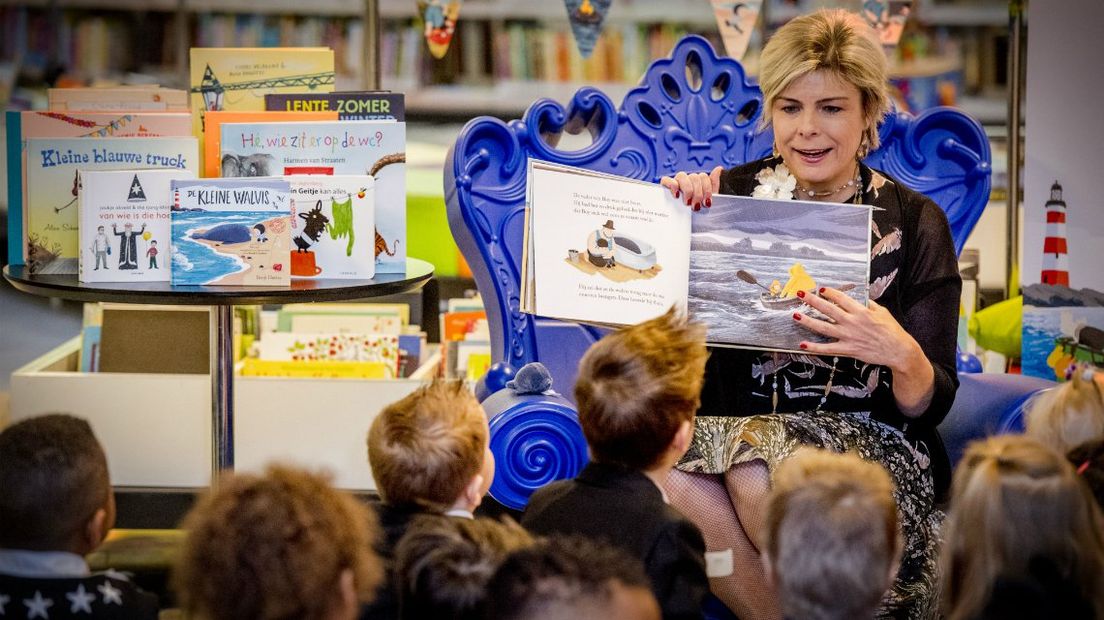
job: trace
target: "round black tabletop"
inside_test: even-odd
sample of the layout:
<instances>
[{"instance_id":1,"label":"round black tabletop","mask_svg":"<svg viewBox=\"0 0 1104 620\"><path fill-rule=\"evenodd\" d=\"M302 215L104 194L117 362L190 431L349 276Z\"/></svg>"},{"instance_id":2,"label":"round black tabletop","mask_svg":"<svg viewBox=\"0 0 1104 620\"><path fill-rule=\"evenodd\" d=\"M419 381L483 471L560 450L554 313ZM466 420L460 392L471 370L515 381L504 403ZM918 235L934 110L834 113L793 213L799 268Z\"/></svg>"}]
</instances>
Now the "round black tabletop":
<instances>
[{"instance_id":1,"label":"round black tabletop","mask_svg":"<svg viewBox=\"0 0 1104 620\"><path fill-rule=\"evenodd\" d=\"M433 265L420 259L406 258L406 274L379 274L368 280L321 279L291 279L291 287L237 286L174 286L167 282L80 283L77 275L33 275L26 273L25 266L4 266L3 275L17 290L36 295L79 301L179 305L236 305L342 301L398 294L418 289L433 276Z\"/></svg>"}]
</instances>

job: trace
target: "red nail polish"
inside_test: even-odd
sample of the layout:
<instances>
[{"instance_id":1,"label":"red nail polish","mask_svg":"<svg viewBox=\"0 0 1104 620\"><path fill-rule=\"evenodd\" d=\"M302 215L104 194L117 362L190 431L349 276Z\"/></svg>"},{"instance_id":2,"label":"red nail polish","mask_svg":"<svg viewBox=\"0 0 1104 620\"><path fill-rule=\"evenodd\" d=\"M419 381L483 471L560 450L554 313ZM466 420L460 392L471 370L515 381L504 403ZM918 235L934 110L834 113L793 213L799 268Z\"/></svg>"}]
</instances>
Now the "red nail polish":
<instances>
[{"instance_id":1,"label":"red nail polish","mask_svg":"<svg viewBox=\"0 0 1104 620\"><path fill-rule=\"evenodd\" d=\"M801 290L800 290L796 293L798 298L802 298L803 299L805 295L805 292Z\"/></svg>"},{"instance_id":2,"label":"red nail polish","mask_svg":"<svg viewBox=\"0 0 1104 620\"><path fill-rule=\"evenodd\" d=\"M697 212L700 211L700 205L696 205L693 207L693 211Z\"/></svg>"},{"instance_id":3,"label":"red nail polish","mask_svg":"<svg viewBox=\"0 0 1104 620\"><path fill-rule=\"evenodd\" d=\"M707 198L705 201L705 206L707 207L711 207L711 198Z\"/></svg>"},{"instance_id":4,"label":"red nail polish","mask_svg":"<svg viewBox=\"0 0 1104 620\"><path fill-rule=\"evenodd\" d=\"M802 315L799 313L794 313L793 316L794 320L800 321L802 319Z\"/></svg>"},{"instance_id":5,"label":"red nail polish","mask_svg":"<svg viewBox=\"0 0 1104 620\"><path fill-rule=\"evenodd\" d=\"M678 190L676 190L674 194L674 196L676 199L680 198L681 194L682 193Z\"/></svg>"},{"instance_id":6,"label":"red nail polish","mask_svg":"<svg viewBox=\"0 0 1104 620\"><path fill-rule=\"evenodd\" d=\"M819 293L822 295L826 292L826 288L823 288L823 287L819 289Z\"/></svg>"},{"instance_id":7,"label":"red nail polish","mask_svg":"<svg viewBox=\"0 0 1104 620\"><path fill-rule=\"evenodd\" d=\"M802 342L799 346L800 349L805 350L807 349L807 344L803 343Z\"/></svg>"}]
</instances>

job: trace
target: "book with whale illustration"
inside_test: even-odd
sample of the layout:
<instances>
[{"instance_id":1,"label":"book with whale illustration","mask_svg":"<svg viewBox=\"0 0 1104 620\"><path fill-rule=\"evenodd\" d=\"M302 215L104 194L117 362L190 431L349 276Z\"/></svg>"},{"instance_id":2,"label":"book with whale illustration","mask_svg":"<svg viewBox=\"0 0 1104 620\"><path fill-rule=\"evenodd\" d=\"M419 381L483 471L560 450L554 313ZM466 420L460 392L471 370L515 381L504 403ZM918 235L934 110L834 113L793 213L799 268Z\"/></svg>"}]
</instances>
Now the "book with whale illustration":
<instances>
[{"instance_id":1,"label":"book with whale illustration","mask_svg":"<svg viewBox=\"0 0 1104 620\"><path fill-rule=\"evenodd\" d=\"M836 287L864 305L867 300L870 255L871 207L857 205L714 195L711 208L694 212L657 184L533 160L529 162L523 247L521 310L541 316L609 326L633 324L658 316L674 305L685 308L692 319L706 324L709 344L797 352L800 342L826 340L793 321L794 312L822 316L797 297L797 291L815 295L822 286Z\"/></svg>"},{"instance_id":2,"label":"book with whale illustration","mask_svg":"<svg viewBox=\"0 0 1104 620\"><path fill-rule=\"evenodd\" d=\"M172 249L171 272L172 285L290 286L290 186L285 179L200 179L172 182L173 200L171 215Z\"/></svg>"}]
</instances>

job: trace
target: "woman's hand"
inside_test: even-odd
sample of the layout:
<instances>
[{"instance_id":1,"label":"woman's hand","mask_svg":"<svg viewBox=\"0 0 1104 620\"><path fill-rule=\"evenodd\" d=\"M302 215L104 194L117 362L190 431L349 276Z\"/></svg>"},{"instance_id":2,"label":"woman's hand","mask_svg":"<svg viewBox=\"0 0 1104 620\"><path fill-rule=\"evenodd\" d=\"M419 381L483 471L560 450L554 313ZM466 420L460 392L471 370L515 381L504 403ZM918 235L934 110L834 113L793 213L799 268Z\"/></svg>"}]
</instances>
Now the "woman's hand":
<instances>
[{"instance_id":1,"label":"woman's hand","mask_svg":"<svg viewBox=\"0 0 1104 620\"><path fill-rule=\"evenodd\" d=\"M868 363L886 366L893 372L893 390L898 406L905 415L918 416L928 408L934 388L934 371L924 351L913 337L901 326L887 309L871 300L866 307L835 288L820 288L820 296L798 293L805 303L828 317L832 321L822 320L798 313L794 313L794 320L807 329L836 340L828 343L801 342L800 348L812 354L846 356Z\"/></svg>"},{"instance_id":2,"label":"woman's hand","mask_svg":"<svg viewBox=\"0 0 1104 620\"><path fill-rule=\"evenodd\" d=\"M712 194L719 193L720 177L724 167L717 166L709 173L693 173L679 172L673 177L664 176L660 180L660 184L669 189L675 198L683 200L687 206L692 206L695 211L699 210L701 206L710 207Z\"/></svg>"}]
</instances>

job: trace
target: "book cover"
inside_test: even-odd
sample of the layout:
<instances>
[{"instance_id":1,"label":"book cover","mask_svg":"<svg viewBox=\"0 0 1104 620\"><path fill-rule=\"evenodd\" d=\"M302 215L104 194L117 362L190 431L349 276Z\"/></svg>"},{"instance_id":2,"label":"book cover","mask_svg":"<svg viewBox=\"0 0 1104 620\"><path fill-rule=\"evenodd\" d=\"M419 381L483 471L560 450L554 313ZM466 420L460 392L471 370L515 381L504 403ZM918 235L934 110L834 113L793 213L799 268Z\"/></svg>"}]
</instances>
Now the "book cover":
<instances>
[{"instance_id":1,"label":"book cover","mask_svg":"<svg viewBox=\"0 0 1104 620\"><path fill-rule=\"evenodd\" d=\"M403 93L378 91L348 91L344 92L321 93L269 94L265 95L265 108L270 111L299 112L335 112L339 120L380 120L405 121L405 102Z\"/></svg>"},{"instance_id":2,"label":"book cover","mask_svg":"<svg viewBox=\"0 0 1104 620\"><path fill-rule=\"evenodd\" d=\"M294 316L305 314L342 315L360 315L396 317L400 326L406 326L410 324L410 306L405 303L385 303L381 302L365 303L342 302L332 303L285 304L276 313L275 331L297 331L292 329L292 320Z\"/></svg>"},{"instance_id":3,"label":"book cover","mask_svg":"<svg viewBox=\"0 0 1104 620\"><path fill-rule=\"evenodd\" d=\"M337 120L337 114L332 112L321 112L225 111L208 111L205 118L202 143L203 153L203 177L210 178L229 176L243 176L238 172L241 166L237 160L233 160L233 169L224 173L220 155L221 147L221 127L223 123L291 122L318 121L328 121ZM264 176L259 169L253 176ZM244 165L248 170L249 162Z\"/></svg>"},{"instance_id":4,"label":"book cover","mask_svg":"<svg viewBox=\"0 0 1104 620\"><path fill-rule=\"evenodd\" d=\"M402 332L402 323L400 317L394 314L382 314L376 315L360 314L293 313L289 319L289 331L296 333L376 333L397 335Z\"/></svg>"},{"instance_id":5,"label":"book cover","mask_svg":"<svg viewBox=\"0 0 1104 620\"><path fill-rule=\"evenodd\" d=\"M171 280L174 285L225 285L290 286L290 187L286 181L279 179L201 179L190 181L173 181L174 200L171 215L172 239L172 255Z\"/></svg>"},{"instance_id":6,"label":"book cover","mask_svg":"<svg viewBox=\"0 0 1104 620\"><path fill-rule=\"evenodd\" d=\"M26 245L22 234L26 229L27 211L25 201L26 172L25 141L29 138L92 138L115 137L191 137L191 120L188 112L35 112L8 111L7 116L7 136L19 136L19 140L8 140L8 176L9 264L24 264Z\"/></svg>"},{"instance_id":7,"label":"book cover","mask_svg":"<svg viewBox=\"0 0 1104 620\"><path fill-rule=\"evenodd\" d=\"M170 281L170 215L172 200L171 181L195 178L189 170L143 170L99 171L91 170L80 173L78 193L78 212L80 248L79 277L81 282Z\"/></svg>"},{"instance_id":8,"label":"book cover","mask_svg":"<svg viewBox=\"0 0 1104 620\"><path fill-rule=\"evenodd\" d=\"M31 273L77 274L79 259L78 210L78 171L98 170L149 169L196 170L197 144L193 137L98 138L28 138L26 151L27 165L26 201L27 208L26 264Z\"/></svg>"},{"instance_id":9,"label":"book cover","mask_svg":"<svg viewBox=\"0 0 1104 620\"><path fill-rule=\"evenodd\" d=\"M298 175L287 177L291 190L291 230L292 240L291 277L311 278L370 279L375 275L374 236L374 178L366 175Z\"/></svg>"},{"instance_id":10,"label":"book cover","mask_svg":"<svg viewBox=\"0 0 1104 620\"><path fill-rule=\"evenodd\" d=\"M265 109L264 95L271 93L333 92L335 82L334 52L330 49L321 47L287 48L220 48L191 48L190 53L189 88L191 109L193 114L193 134L202 138L205 112L218 110L261 111Z\"/></svg>"},{"instance_id":11,"label":"book cover","mask_svg":"<svg viewBox=\"0 0 1104 620\"><path fill-rule=\"evenodd\" d=\"M132 87L60 88L52 88L47 91L48 107L51 112L88 112L92 111L107 112L189 112L188 93L183 90L149 86L130 86Z\"/></svg>"},{"instance_id":12,"label":"book cover","mask_svg":"<svg viewBox=\"0 0 1104 620\"><path fill-rule=\"evenodd\" d=\"M523 259L522 310L542 316L609 325L631 324L655 317L674 305L686 308L691 319L705 323L710 344L797 352L800 342L826 340L792 321L794 312L821 315L801 301L796 293L814 294L823 286L835 287L865 305L869 274L871 208L866 206L714 195L711 208L691 215L691 211L660 185L531 161Z\"/></svg>"},{"instance_id":13,"label":"book cover","mask_svg":"<svg viewBox=\"0 0 1104 620\"><path fill-rule=\"evenodd\" d=\"M264 335L256 344L259 359L274 361L339 361L378 362L384 364L387 370L387 378L395 378L398 372L399 354L399 336L391 334L339 333L321 334L307 334L287 332L275 332Z\"/></svg>"},{"instance_id":14,"label":"book cover","mask_svg":"<svg viewBox=\"0 0 1104 620\"><path fill-rule=\"evenodd\" d=\"M375 224L373 252L376 260L376 273L405 273L406 243L406 208L405 123L385 121L338 121L334 122L276 123L222 123L221 152L224 177L235 168L243 176L310 174L351 175L369 175L375 178Z\"/></svg>"},{"instance_id":15,"label":"book cover","mask_svg":"<svg viewBox=\"0 0 1104 620\"><path fill-rule=\"evenodd\" d=\"M389 379L389 370L386 364L379 362L338 361L326 360L302 361L278 361L247 358L242 362L240 376L259 376L305 378Z\"/></svg>"}]
</instances>

